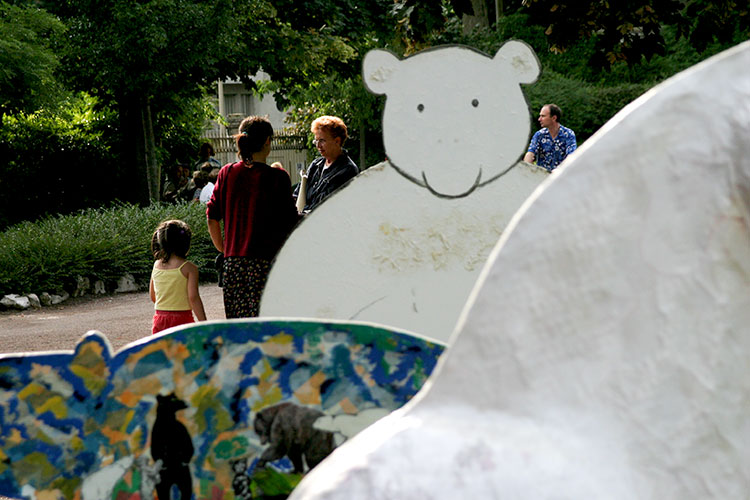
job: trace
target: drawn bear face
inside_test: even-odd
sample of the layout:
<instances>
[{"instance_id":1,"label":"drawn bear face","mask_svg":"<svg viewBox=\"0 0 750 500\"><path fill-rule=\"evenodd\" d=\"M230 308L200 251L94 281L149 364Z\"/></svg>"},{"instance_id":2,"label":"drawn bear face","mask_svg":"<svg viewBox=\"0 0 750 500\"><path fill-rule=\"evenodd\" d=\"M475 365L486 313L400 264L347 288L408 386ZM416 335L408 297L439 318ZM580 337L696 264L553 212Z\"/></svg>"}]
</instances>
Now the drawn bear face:
<instances>
[{"instance_id":1,"label":"drawn bear face","mask_svg":"<svg viewBox=\"0 0 750 500\"><path fill-rule=\"evenodd\" d=\"M383 119L383 139L389 161L402 175L440 197L453 198L467 196L476 188L497 178L520 159L530 136L530 114L519 83L533 83L539 75L539 63L531 48L523 42L511 41L503 45L493 58L468 47L450 46L431 49L401 60L386 50L369 51L363 62L363 79L373 93L387 95Z\"/></svg>"}]
</instances>

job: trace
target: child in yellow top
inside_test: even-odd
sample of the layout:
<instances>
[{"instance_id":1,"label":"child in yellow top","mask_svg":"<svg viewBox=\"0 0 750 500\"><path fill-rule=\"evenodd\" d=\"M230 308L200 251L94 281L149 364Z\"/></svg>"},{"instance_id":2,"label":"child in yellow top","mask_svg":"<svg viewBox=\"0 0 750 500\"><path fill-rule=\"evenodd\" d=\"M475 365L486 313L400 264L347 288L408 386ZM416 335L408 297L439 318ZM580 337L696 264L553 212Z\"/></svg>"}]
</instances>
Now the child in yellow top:
<instances>
[{"instance_id":1,"label":"child in yellow top","mask_svg":"<svg viewBox=\"0 0 750 500\"><path fill-rule=\"evenodd\" d=\"M151 250L155 260L150 281L150 298L155 304L155 312L153 320L152 334L179 325L194 322L193 312L199 321L205 321L206 317L198 286L199 271L195 264L186 260L191 241L191 230L185 222L178 220L168 220L159 225L152 236Z\"/></svg>"}]
</instances>

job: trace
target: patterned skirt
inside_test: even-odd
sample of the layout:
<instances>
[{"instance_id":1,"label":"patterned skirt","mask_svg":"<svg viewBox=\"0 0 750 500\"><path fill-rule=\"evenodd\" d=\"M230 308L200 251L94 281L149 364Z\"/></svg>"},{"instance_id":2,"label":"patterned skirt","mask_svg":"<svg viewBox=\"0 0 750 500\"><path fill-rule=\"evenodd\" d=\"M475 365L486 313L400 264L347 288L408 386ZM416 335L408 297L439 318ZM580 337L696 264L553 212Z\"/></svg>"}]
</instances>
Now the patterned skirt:
<instances>
[{"instance_id":1,"label":"patterned skirt","mask_svg":"<svg viewBox=\"0 0 750 500\"><path fill-rule=\"evenodd\" d=\"M263 259L246 257L226 257L224 261L224 272L223 299L226 319L237 318L256 317L259 313L259 305L262 293L266 283L271 266L271 261Z\"/></svg>"}]
</instances>

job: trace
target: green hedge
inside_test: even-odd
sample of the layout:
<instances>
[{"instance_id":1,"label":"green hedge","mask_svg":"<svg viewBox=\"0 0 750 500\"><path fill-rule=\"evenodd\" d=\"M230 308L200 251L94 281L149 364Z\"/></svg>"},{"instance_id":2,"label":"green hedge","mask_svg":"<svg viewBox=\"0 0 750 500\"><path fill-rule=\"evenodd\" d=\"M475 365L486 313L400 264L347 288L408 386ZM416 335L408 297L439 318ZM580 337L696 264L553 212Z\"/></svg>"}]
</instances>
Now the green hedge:
<instances>
[{"instance_id":1,"label":"green hedge","mask_svg":"<svg viewBox=\"0 0 750 500\"><path fill-rule=\"evenodd\" d=\"M560 106L563 111L562 124L574 130L579 145L587 139L626 105L651 88L651 84L631 84L627 83L613 86L600 87L550 71L546 71L535 84L529 85L524 88L534 117L538 116L538 112L545 103L554 103Z\"/></svg>"},{"instance_id":2,"label":"green hedge","mask_svg":"<svg viewBox=\"0 0 750 500\"><path fill-rule=\"evenodd\" d=\"M169 219L181 219L189 224L193 233L191 249L188 258L199 266L202 281L216 281L216 274L212 263L217 253L211 242L206 226L205 205L192 203L181 203L172 205L155 205L145 208L122 204L110 208L85 210L77 214L48 218L35 222L25 222L12 227L0 234L0 295L12 293L24 294L66 290L70 293L76 288L76 276L88 277L92 281L103 280L109 291L113 289L118 279L126 273L132 274L141 286L147 286L153 261L150 251L150 241L154 230L161 221Z\"/></svg>"},{"instance_id":3,"label":"green hedge","mask_svg":"<svg viewBox=\"0 0 750 500\"><path fill-rule=\"evenodd\" d=\"M105 205L115 199L123 199L121 190L125 173L120 167L116 152L111 145L116 143L115 118L110 112L94 110L97 101L83 94L61 105L61 109L45 110L30 114L5 115L0 130L0 186L4 195L0 198L0 229L22 221L34 220L47 214L70 213L80 209Z\"/></svg>"}]
</instances>

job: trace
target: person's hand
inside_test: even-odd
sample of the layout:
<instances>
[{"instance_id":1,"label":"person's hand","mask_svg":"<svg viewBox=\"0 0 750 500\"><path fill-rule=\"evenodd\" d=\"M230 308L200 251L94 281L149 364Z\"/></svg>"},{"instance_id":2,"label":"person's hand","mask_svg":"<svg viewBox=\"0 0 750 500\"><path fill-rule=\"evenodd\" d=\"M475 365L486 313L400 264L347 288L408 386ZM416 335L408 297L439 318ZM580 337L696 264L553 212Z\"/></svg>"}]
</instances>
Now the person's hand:
<instances>
[{"instance_id":1,"label":"person's hand","mask_svg":"<svg viewBox=\"0 0 750 500\"><path fill-rule=\"evenodd\" d=\"M308 176L308 168L303 166L301 168L300 166L299 173L300 177L306 179Z\"/></svg>"}]
</instances>

